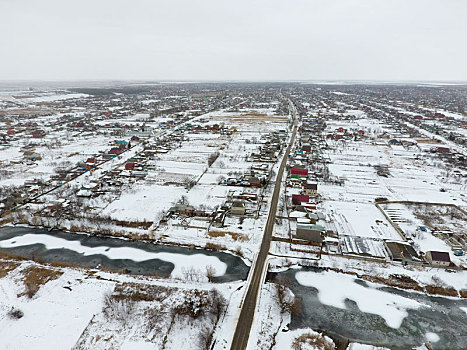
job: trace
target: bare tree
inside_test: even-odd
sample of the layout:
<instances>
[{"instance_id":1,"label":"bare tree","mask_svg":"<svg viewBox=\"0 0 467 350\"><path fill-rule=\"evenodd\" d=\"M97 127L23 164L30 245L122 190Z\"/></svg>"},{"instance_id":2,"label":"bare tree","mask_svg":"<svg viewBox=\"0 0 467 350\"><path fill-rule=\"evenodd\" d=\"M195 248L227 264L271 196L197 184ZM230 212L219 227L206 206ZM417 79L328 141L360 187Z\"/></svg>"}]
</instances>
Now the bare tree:
<instances>
[{"instance_id":1,"label":"bare tree","mask_svg":"<svg viewBox=\"0 0 467 350\"><path fill-rule=\"evenodd\" d=\"M209 282L214 282L216 279L216 269L211 265L207 265L206 268L206 277L208 278Z\"/></svg>"}]
</instances>

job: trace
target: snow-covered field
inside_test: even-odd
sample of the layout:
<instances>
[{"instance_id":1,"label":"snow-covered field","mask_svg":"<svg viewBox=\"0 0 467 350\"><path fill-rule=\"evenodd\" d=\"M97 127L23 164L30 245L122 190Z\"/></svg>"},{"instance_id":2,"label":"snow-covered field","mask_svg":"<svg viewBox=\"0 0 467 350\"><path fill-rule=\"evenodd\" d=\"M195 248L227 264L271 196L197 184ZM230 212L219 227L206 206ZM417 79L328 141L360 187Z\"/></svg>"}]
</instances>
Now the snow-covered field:
<instances>
[{"instance_id":1,"label":"snow-covered field","mask_svg":"<svg viewBox=\"0 0 467 350\"><path fill-rule=\"evenodd\" d=\"M178 349L182 348L201 349L200 334L205 327L218 326L212 331L220 333L216 336L221 341L226 330L231 329L238 309L240 282L221 284L187 282L171 279L166 281L143 277L133 277L100 272L96 270L83 270L66 268L44 267L64 274L39 286L38 290L30 299L27 295L17 296L25 290L24 273L29 267L44 268L24 261L0 279L0 343L2 349L109 349L109 347L128 349L156 348L163 343L165 334L167 334L165 349ZM210 305L205 305L206 310L200 309L200 317L181 314L175 319L169 335L167 328L170 324L170 314L177 306L182 307L187 299L200 300L209 294L214 287L219 293L225 306L217 322L209 312ZM121 307L116 300L109 299L109 295L116 294L122 288L129 288L128 294L153 292L145 299L141 300L134 298L135 302L130 302ZM13 318L8 314L12 309L22 311L23 317ZM1 260L0 271L5 261Z\"/></svg>"}]
</instances>

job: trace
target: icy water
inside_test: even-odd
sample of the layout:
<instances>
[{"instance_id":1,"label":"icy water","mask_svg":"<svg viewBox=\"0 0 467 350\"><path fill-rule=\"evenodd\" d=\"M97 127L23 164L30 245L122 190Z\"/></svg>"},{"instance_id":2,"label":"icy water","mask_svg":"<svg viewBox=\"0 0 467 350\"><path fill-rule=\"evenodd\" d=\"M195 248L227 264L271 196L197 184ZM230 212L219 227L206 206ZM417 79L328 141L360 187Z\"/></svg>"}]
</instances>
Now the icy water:
<instances>
[{"instance_id":1,"label":"icy water","mask_svg":"<svg viewBox=\"0 0 467 350\"><path fill-rule=\"evenodd\" d=\"M246 279L249 268L241 259L231 254L200 249L191 249L184 247L158 245L150 243L72 233L24 227L0 227L0 251L18 255L30 259L38 259L48 262L68 263L80 266L94 268L100 266L112 270L124 271L129 274L156 275L167 278L175 270L177 264L188 266L192 262L195 267L199 267L200 273L205 273L202 268L203 264L213 261L214 265L226 266L225 273L217 277L217 282L227 282ZM38 243L39 240L58 242L64 242L63 246L79 247L81 251L76 251L70 248L58 248L48 249L45 244ZM22 241L26 236L30 238L32 233L33 244L18 245L16 241ZM112 258L112 255L127 255L129 258ZM155 254L161 258L143 258ZM110 254L118 250L119 254Z\"/></svg>"},{"instance_id":2,"label":"icy water","mask_svg":"<svg viewBox=\"0 0 467 350\"><path fill-rule=\"evenodd\" d=\"M459 299L428 296L420 293L410 292L388 287L370 288L365 281L356 279L355 283L362 287L367 288L389 297L380 302L392 303L389 299L407 298L410 303L418 302L423 305L415 309L406 308L407 316L403 318L401 325L397 328L389 327L385 319L376 313L382 313L377 309L375 313L363 312L359 309L359 304L349 298L344 300L345 308L322 303L319 297L319 293L326 293L326 287L320 291L316 288L302 285L297 282L296 274L300 272L319 274L321 270L306 268L278 273L277 276L287 276L291 282L290 288L301 302L301 316L292 316L290 329L297 329L307 327L325 331L330 335L339 339L347 338L364 343L396 349L409 349L413 346L419 346L431 338L427 333L435 333L440 340L431 342L434 349L467 349L467 300ZM339 277L335 279L335 288L340 289ZM328 288L327 293L331 294L340 293ZM347 291L341 291L345 295ZM320 295L322 301L324 295Z\"/></svg>"}]
</instances>

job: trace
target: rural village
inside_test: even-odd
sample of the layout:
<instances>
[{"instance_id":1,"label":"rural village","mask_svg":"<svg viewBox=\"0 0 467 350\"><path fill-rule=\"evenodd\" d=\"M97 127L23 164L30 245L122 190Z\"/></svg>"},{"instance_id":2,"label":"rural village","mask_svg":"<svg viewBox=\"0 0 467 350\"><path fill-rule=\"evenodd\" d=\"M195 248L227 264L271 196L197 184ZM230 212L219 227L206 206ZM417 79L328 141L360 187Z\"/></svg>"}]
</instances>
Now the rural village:
<instances>
[{"instance_id":1,"label":"rural village","mask_svg":"<svg viewBox=\"0 0 467 350\"><path fill-rule=\"evenodd\" d=\"M110 86L6 88L0 91L0 338L5 349L41 349L53 341L58 349L229 349L245 342L248 349L411 349L466 349L467 340L467 123L466 86L304 84L300 83L158 83Z\"/></svg>"}]
</instances>

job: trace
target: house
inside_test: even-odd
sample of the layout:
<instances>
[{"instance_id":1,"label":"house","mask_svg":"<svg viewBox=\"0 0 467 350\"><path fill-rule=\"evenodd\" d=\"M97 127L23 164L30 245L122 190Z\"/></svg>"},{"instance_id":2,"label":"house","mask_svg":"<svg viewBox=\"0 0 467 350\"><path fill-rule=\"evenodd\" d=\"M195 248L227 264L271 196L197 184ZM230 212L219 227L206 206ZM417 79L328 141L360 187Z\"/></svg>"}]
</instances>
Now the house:
<instances>
[{"instance_id":1,"label":"house","mask_svg":"<svg viewBox=\"0 0 467 350\"><path fill-rule=\"evenodd\" d=\"M125 170L134 170L134 168L136 164L137 163L126 163L125 166Z\"/></svg>"},{"instance_id":2,"label":"house","mask_svg":"<svg viewBox=\"0 0 467 350\"><path fill-rule=\"evenodd\" d=\"M236 178L229 178L225 180L224 179L224 183L229 186L236 186L238 181L237 180Z\"/></svg>"},{"instance_id":3,"label":"house","mask_svg":"<svg viewBox=\"0 0 467 350\"><path fill-rule=\"evenodd\" d=\"M76 194L77 197L84 198L91 198L93 194L92 191L91 191L87 189L80 189Z\"/></svg>"},{"instance_id":4,"label":"house","mask_svg":"<svg viewBox=\"0 0 467 350\"><path fill-rule=\"evenodd\" d=\"M436 153L448 153L450 152L450 148L446 147L437 147L436 149Z\"/></svg>"},{"instance_id":5,"label":"house","mask_svg":"<svg viewBox=\"0 0 467 350\"><path fill-rule=\"evenodd\" d=\"M239 199L249 201L257 201L258 197L257 194L253 193L248 193L245 192L237 194L234 193L232 197L235 199Z\"/></svg>"},{"instance_id":6,"label":"house","mask_svg":"<svg viewBox=\"0 0 467 350\"><path fill-rule=\"evenodd\" d=\"M293 238L295 238L308 241L312 243L320 244L322 243L324 239L322 233L322 231L313 229L311 227L304 225L297 225L297 228Z\"/></svg>"},{"instance_id":7,"label":"house","mask_svg":"<svg viewBox=\"0 0 467 350\"><path fill-rule=\"evenodd\" d=\"M41 129L37 130L34 130L32 133L32 137L35 138L41 138L45 136L46 132L44 130L40 130Z\"/></svg>"},{"instance_id":8,"label":"house","mask_svg":"<svg viewBox=\"0 0 467 350\"><path fill-rule=\"evenodd\" d=\"M243 216L245 213L245 206L243 201L239 200L234 200L231 207L231 213L232 215L236 215Z\"/></svg>"},{"instance_id":9,"label":"house","mask_svg":"<svg viewBox=\"0 0 467 350\"><path fill-rule=\"evenodd\" d=\"M397 139L390 139L389 142L390 145L400 145L402 144L401 141L400 141Z\"/></svg>"},{"instance_id":10,"label":"house","mask_svg":"<svg viewBox=\"0 0 467 350\"><path fill-rule=\"evenodd\" d=\"M123 146L123 147L127 146L128 142L124 140L117 140L115 143L116 145Z\"/></svg>"},{"instance_id":11,"label":"house","mask_svg":"<svg viewBox=\"0 0 467 350\"><path fill-rule=\"evenodd\" d=\"M308 201L309 203L309 197L308 195L292 194L292 204L296 205L300 205L303 202L307 203Z\"/></svg>"},{"instance_id":12,"label":"house","mask_svg":"<svg viewBox=\"0 0 467 350\"><path fill-rule=\"evenodd\" d=\"M241 180L240 185L244 186L257 187L261 187L262 184L259 178L254 176L246 176Z\"/></svg>"},{"instance_id":13,"label":"house","mask_svg":"<svg viewBox=\"0 0 467 350\"><path fill-rule=\"evenodd\" d=\"M306 195L311 196L315 196L317 193L317 183L308 183L303 186L303 193Z\"/></svg>"},{"instance_id":14,"label":"house","mask_svg":"<svg viewBox=\"0 0 467 350\"><path fill-rule=\"evenodd\" d=\"M29 159L33 161L39 160L43 159L42 158L40 154L36 152L32 152L28 157Z\"/></svg>"},{"instance_id":15,"label":"house","mask_svg":"<svg viewBox=\"0 0 467 350\"><path fill-rule=\"evenodd\" d=\"M449 266L451 262L450 257L448 252L432 251L428 251L425 256L426 260L432 265L441 267L445 266Z\"/></svg>"},{"instance_id":16,"label":"house","mask_svg":"<svg viewBox=\"0 0 467 350\"><path fill-rule=\"evenodd\" d=\"M306 176L308 175L308 169L296 168L291 168L291 175L295 175Z\"/></svg>"},{"instance_id":17,"label":"house","mask_svg":"<svg viewBox=\"0 0 467 350\"><path fill-rule=\"evenodd\" d=\"M421 262L414 248L409 244L405 242L393 241L385 241L385 246L390 258L394 261L399 261L403 263L403 264Z\"/></svg>"},{"instance_id":18,"label":"house","mask_svg":"<svg viewBox=\"0 0 467 350\"><path fill-rule=\"evenodd\" d=\"M96 166L97 160L96 158L88 158L86 162L86 170L89 169L90 169Z\"/></svg>"},{"instance_id":19,"label":"house","mask_svg":"<svg viewBox=\"0 0 467 350\"><path fill-rule=\"evenodd\" d=\"M133 171L132 176L134 177L143 178L147 176L147 172L145 171Z\"/></svg>"},{"instance_id":20,"label":"house","mask_svg":"<svg viewBox=\"0 0 467 350\"><path fill-rule=\"evenodd\" d=\"M171 215L175 214L190 215L194 212L195 208L193 206L182 204L177 204L169 209L169 214Z\"/></svg>"},{"instance_id":21,"label":"house","mask_svg":"<svg viewBox=\"0 0 467 350\"><path fill-rule=\"evenodd\" d=\"M86 183L82 185L81 189L84 190L91 190L91 191L99 189L101 185L99 182L91 181L88 183Z\"/></svg>"},{"instance_id":22,"label":"house","mask_svg":"<svg viewBox=\"0 0 467 350\"><path fill-rule=\"evenodd\" d=\"M123 151L120 148L114 147L112 148L111 148L109 152L108 153L108 154L113 155L118 155Z\"/></svg>"}]
</instances>

